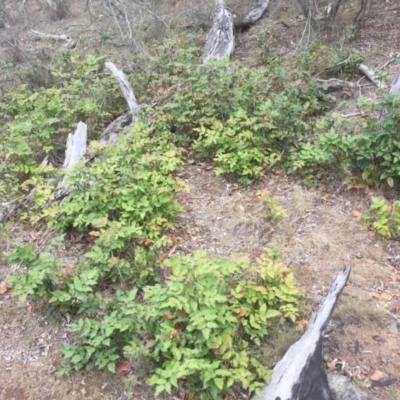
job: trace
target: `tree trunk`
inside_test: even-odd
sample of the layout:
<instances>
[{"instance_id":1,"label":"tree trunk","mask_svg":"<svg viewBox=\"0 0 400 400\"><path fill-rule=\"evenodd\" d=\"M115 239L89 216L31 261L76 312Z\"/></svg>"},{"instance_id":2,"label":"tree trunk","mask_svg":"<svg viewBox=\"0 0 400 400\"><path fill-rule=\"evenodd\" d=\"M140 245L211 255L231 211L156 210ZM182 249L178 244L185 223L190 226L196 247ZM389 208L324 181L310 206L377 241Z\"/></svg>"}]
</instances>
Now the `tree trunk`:
<instances>
[{"instance_id":1,"label":"tree trunk","mask_svg":"<svg viewBox=\"0 0 400 400\"><path fill-rule=\"evenodd\" d=\"M233 20L232 15L224 6L224 0L215 0L215 10L213 22L213 26L208 33L205 48L205 52L204 63L207 63L211 59L221 59L225 57L229 57L233 52L235 43L233 31Z\"/></svg>"}]
</instances>

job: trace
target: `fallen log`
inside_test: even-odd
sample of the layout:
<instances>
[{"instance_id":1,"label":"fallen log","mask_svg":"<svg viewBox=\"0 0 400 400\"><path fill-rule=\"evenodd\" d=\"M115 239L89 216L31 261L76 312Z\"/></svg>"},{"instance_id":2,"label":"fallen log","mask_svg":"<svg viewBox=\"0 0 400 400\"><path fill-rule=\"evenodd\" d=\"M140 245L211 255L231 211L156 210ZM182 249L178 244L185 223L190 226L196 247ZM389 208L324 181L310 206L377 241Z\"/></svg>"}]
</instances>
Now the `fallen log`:
<instances>
[{"instance_id":1,"label":"fallen log","mask_svg":"<svg viewBox=\"0 0 400 400\"><path fill-rule=\"evenodd\" d=\"M299 340L291 346L284 356L277 364L274 369L270 383L262 390L261 400L334 400L328 382L327 376L323 368L322 349L324 334L340 295L349 277L351 268L346 266L335 278L332 283L328 293L318 311L312 315L307 329ZM253 400L258 399L255 396Z\"/></svg>"},{"instance_id":2,"label":"fallen log","mask_svg":"<svg viewBox=\"0 0 400 400\"><path fill-rule=\"evenodd\" d=\"M385 88L386 86L386 84L369 68L365 65L364 64L360 64L359 69L359 71L363 73L367 78L379 88Z\"/></svg>"},{"instance_id":3,"label":"fallen log","mask_svg":"<svg viewBox=\"0 0 400 400\"><path fill-rule=\"evenodd\" d=\"M42 38L48 39L52 39L58 42L59 40L64 41L66 42L63 47L66 48L72 48L76 46L76 41L73 40L70 36L66 35L56 35L43 33L33 30L29 31L35 35Z\"/></svg>"}]
</instances>

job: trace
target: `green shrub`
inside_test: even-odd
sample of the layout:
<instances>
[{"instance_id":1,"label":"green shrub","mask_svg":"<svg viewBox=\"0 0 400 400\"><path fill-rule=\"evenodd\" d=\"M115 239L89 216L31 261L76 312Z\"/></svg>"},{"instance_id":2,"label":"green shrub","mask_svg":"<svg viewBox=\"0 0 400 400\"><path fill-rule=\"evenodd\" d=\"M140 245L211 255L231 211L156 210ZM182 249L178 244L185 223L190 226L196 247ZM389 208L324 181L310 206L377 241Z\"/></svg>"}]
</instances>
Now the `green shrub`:
<instances>
[{"instance_id":1,"label":"green shrub","mask_svg":"<svg viewBox=\"0 0 400 400\"><path fill-rule=\"evenodd\" d=\"M352 164L352 160L358 139L357 135L349 133L350 129L348 123L335 114L331 114L320 119L316 124L314 131L314 135L299 145L298 148L293 148L287 163L287 171L291 174L295 173L298 177L311 184L324 180L343 179L345 173L351 169Z\"/></svg>"},{"instance_id":2,"label":"green shrub","mask_svg":"<svg viewBox=\"0 0 400 400\"><path fill-rule=\"evenodd\" d=\"M371 203L369 212L364 216L364 220L378 233L383 236L389 238L396 238L400 237L400 201L396 201L392 204L384 198L372 197L371 199Z\"/></svg>"},{"instance_id":3,"label":"green shrub","mask_svg":"<svg viewBox=\"0 0 400 400\"><path fill-rule=\"evenodd\" d=\"M93 56L81 57L66 52L63 59L64 65L49 67L48 71L52 77L52 85L48 87L38 87L31 89L23 85L0 99L0 113L4 120L4 127L0 134L0 180L4 181L0 194L7 198L18 189L21 182L37 174L38 166L46 155L51 155L55 159L64 152L67 136L71 132L76 128L76 123L82 120L89 125L89 138L96 138L104 124L117 109L121 107L121 96L115 89L115 78L100 74L104 67L104 58L98 58Z\"/></svg>"},{"instance_id":4,"label":"green shrub","mask_svg":"<svg viewBox=\"0 0 400 400\"><path fill-rule=\"evenodd\" d=\"M354 173L361 176L361 182L367 185L376 186L383 184L396 187L400 185L400 112L398 106L399 96L387 96L376 106L365 104L363 105L371 115L366 119L365 126L359 138L354 154L352 169ZM384 118L377 120L375 116L375 111L384 112Z\"/></svg>"},{"instance_id":5,"label":"green shrub","mask_svg":"<svg viewBox=\"0 0 400 400\"><path fill-rule=\"evenodd\" d=\"M301 295L294 285L294 278L289 270L265 257L260 258L258 267L251 267L248 259L215 260L207 258L203 251L190 256L178 256L165 261L164 283L143 287L143 296L135 289L125 292L118 292L115 300L108 304L114 310L100 321L85 319L71 327L78 335L81 343L75 345L66 345L63 349L67 371L71 368L79 369L85 366L106 366L111 370L115 370L115 362L120 354L117 350L123 345L126 357L140 357L149 360L154 366L154 372L148 383L156 386L156 396L163 391L169 392L178 386L178 380L186 380L189 385L191 394L204 399L214 399L230 393L234 384L239 382L245 389L258 390L269 377L270 371L259 361L257 349L272 323L280 323L287 319L294 321L298 315Z\"/></svg>"}]
</instances>

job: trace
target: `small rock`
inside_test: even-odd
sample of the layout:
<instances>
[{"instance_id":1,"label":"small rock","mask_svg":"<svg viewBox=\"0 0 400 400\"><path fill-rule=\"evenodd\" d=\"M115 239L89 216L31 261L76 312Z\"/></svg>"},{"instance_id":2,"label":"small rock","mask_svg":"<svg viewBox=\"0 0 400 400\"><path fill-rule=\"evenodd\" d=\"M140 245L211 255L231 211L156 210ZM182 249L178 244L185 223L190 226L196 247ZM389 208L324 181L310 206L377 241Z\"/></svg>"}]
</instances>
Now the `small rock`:
<instances>
[{"instance_id":1,"label":"small rock","mask_svg":"<svg viewBox=\"0 0 400 400\"><path fill-rule=\"evenodd\" d=\"M383 381L385 379L386 375L385 373L379 370L377 370L368 378L372 381Z\"/></svg>"},{"instance_id":2,"label":"small rock","mask_svg":"<svg viewBox=\"0 0 400 400\"><path fill-rule=\"evenodd\" d=\"M383 343L387 341L384 337L377 335L372 336L373 339L378 342Z\"/></svg>"},{"instance_id":3,"label":"small rock","mask_svg":"<svg viewBox=\"0 0 400 400\"><path fill-rule=\"evenodd\" d=\"M365 393L354 384L346 377L342 375L338 374L328 374L328 379L331 390L335 400L374 400L374 398Z\"/></svg>"},{"instance_id":4,"label":"small rock","mask_svg":"<svg viewBox=\"0 0 400 400\"><path fill-rule=\"evenodd\" d=\"M396 321L393 321L390 325L389 329L391 333L397 335L398 333L398 325Z\"/></svg>"}]
</instances>

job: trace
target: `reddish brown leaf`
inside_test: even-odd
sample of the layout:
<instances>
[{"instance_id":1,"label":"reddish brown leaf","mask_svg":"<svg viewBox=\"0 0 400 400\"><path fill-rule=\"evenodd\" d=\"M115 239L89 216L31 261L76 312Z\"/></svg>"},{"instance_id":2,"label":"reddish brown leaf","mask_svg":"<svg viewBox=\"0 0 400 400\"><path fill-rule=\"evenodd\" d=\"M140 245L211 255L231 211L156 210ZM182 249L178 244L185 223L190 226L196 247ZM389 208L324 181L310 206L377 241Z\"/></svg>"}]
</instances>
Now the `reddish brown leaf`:
<instances>
[{"instance_id":1,"label":"reddish brown leaf","mask_svg":"<svg viewBox=\"0 0 400 400\"><path fill-rule=\"evenodd\" d=\"M10 289L11 289L12 286L8 284L5 282L1 282L0 285L0 294L4 294L5 293Z\"/></svg>"},{"instance_id":2,"label":"reddish brown leaf","mask_svg":"<svg viewBox=\"0 0 400 400\"><path fill-rule=\"evenodd\" d=\"M129 371L131 367L131 363L127 362L125 363L124 363L120 365L118 370L120 371L118 372L122 372Z\"/></svg>"},{"instance_id":3,"label":"reddish brown leaf","mask_svg":"<svg viewBox=\"0 0 400 400\"><path fill-rule=\"evenodd\" d=\"M174 318L172 314L168 312L166 312L165 311L164 316L169 319L173 319Z\"/></svg>"}]
</instances>

